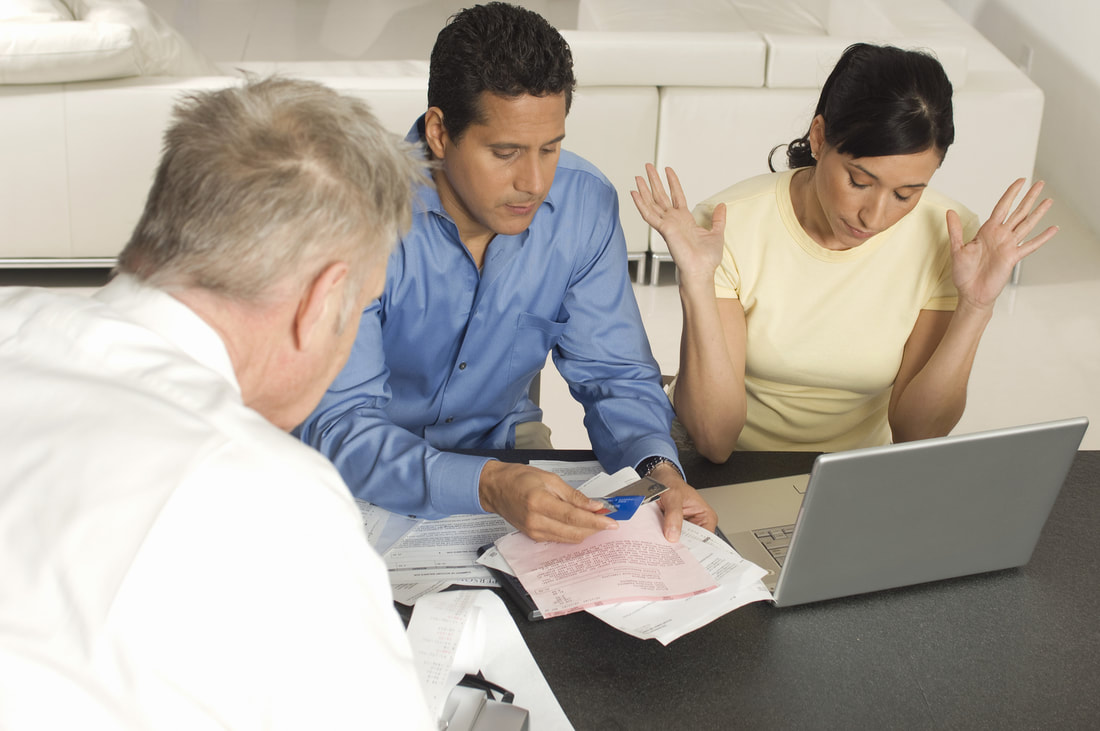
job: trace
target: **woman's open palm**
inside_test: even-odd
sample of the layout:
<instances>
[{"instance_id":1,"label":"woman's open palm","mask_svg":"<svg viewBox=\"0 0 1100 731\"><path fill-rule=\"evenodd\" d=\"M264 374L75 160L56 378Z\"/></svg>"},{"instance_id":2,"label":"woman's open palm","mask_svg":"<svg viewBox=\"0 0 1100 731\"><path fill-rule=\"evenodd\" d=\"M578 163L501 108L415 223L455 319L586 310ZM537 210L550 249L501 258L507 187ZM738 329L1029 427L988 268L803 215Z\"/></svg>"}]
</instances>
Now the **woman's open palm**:
<instances>
[{"instance_id":1,"label":"woman's open palm","mask_svg":"<svg viewBox=\"0 0 1100 731\"><path fill-rule=\"evenodd\" d=\"M1021 177L1008 188L995 207L990 217L979 229L973 240L964 243L961 220L955 211L947 211L947 223L951 244L954 283L958 291L960 299L978 307L987 308L991 307L1009 279L1016 264L1052 238L1058 231L1057 226L1051 226L1035 237L1026 239L1052 205L1049 198L1036 205L1043 188L1042 180L1032 185L1016 209L1010 212L1013 202L1026 182Z\"/></svg>"},{"instance_id":2,"label":"woman's open palm","mask_svg":"<svg viewBox=\"0 0 1100 731\"><path fill-rule=\"evenodd\" d=\"M636 177L637 190L631 192L632 198L644 220L662 235L680 272L681 279L701 278L710 283L723 256L726 211L724 204L719 204L714 210L710 229L699 226L689 210L681 185L674 171L670 168L665 169L670 192L666 192L655 167L647 162L646 167L648 182L640 176Z\"/></svg>"}]
</instances>

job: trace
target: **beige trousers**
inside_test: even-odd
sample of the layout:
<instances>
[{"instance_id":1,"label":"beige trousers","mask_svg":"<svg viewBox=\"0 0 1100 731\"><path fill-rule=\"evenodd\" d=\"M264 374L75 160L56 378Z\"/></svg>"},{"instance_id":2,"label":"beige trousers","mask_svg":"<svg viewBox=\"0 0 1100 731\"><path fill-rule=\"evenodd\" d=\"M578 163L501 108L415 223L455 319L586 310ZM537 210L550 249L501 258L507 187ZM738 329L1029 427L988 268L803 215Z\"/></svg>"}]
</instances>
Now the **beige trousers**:
<instances>
[{"instance_id":1,"label":"beige trousers","mask_svg":"<svg viewBox=\"0 0 1100 731\"><path fill-rule=\"evenodd\" d=\"M523 422L515 425L515 449L554 449L551 440L551 429L542 422Z\"/></svg>"}]
</instances>

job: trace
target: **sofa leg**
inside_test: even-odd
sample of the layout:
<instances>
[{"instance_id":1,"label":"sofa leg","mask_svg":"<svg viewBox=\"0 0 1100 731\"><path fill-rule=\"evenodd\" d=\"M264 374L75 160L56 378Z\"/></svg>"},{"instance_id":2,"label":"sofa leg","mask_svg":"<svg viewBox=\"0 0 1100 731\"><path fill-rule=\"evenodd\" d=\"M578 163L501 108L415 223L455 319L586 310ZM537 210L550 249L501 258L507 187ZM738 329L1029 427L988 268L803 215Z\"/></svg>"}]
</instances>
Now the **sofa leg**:
<instances>
[{"instance_id":1,"label":"sofa leg","mask_svg":"<svg viewBox=\"0 0 1100 731\"><path fill-rule=\"evenodd\" d=\"M644 277L648 252L627 255L628 264L628 268L631 262L636 262L636 267L633 282L640 285L644 281Z\"/></svg>"},{"instance_id":2,"label":"sofa leg","mask_svg":"<svg viewBox=\"0 0 1100 731\"><path fill-rule=\"evenodd\" d=\"M654 286L658 284L660 271L660 265L665 262L674 262L670 254L661 254L650 252L650 285Z\"/></svg>"}]
</instances>

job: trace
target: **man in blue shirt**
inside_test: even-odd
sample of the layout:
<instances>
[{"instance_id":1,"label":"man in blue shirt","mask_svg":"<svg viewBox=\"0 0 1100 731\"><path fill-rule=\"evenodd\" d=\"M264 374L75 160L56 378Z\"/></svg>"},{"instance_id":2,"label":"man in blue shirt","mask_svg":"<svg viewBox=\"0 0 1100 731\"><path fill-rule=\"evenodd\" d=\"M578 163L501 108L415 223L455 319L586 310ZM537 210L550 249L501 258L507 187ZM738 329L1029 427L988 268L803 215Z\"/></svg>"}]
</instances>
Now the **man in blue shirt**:
<instances>
[{"instance_id":1,"label":"man in blue shirt","mask_svg":"<svg viewBox=\"0 0 1100 731\"><path fill-rule=\"evenodd\" d=\"M576 542L616 522L595 512L600 507L554 475L537 468L444 451L550 445L540 410L528 397L528 388L549 354L585 411L585 423L597 458L609 473L629 465L671 487L661 500L666 538L678 540L683 517L713 530L716 514L683 479L669 432L672 412L647 340L628 276L625 245L614 188L594 166L561 148L574 81L570 51L562 36L539 15L511 5L492 3L460 11L438 35L431 59L427 112L409 132L435 163L432 185L421 188L412 226L390 259L384 294L365 311L351 357L313 415L299 429L301 437L330 457L357 496L394 511L429 518L463 513L496 512L533 539Z\"/></svg>"}]
</instances>

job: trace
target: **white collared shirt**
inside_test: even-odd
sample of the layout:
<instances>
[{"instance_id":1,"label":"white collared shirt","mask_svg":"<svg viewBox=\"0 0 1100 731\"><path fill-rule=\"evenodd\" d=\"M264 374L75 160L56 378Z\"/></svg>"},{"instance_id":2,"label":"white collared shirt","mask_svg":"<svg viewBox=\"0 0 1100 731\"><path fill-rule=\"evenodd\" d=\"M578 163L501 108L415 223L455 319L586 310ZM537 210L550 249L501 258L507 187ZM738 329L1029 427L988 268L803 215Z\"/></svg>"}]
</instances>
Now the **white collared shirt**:
<instances>
[{"instance_id":1,"label":"white collared shirt","mask_svg":"<svg viewBox=\"0 0 1100 731\"><path fill-rule=\"evenodd\" d=\"M244 406L228 354L217 333L178 300L122 275L92 297L21 288L0 289L0 628L0 728L237 728L242 729L431 728L408 643L393 607L385 566L366 542L360 516L345 485L329 462Z\"/></svg>"}]
</instances>

